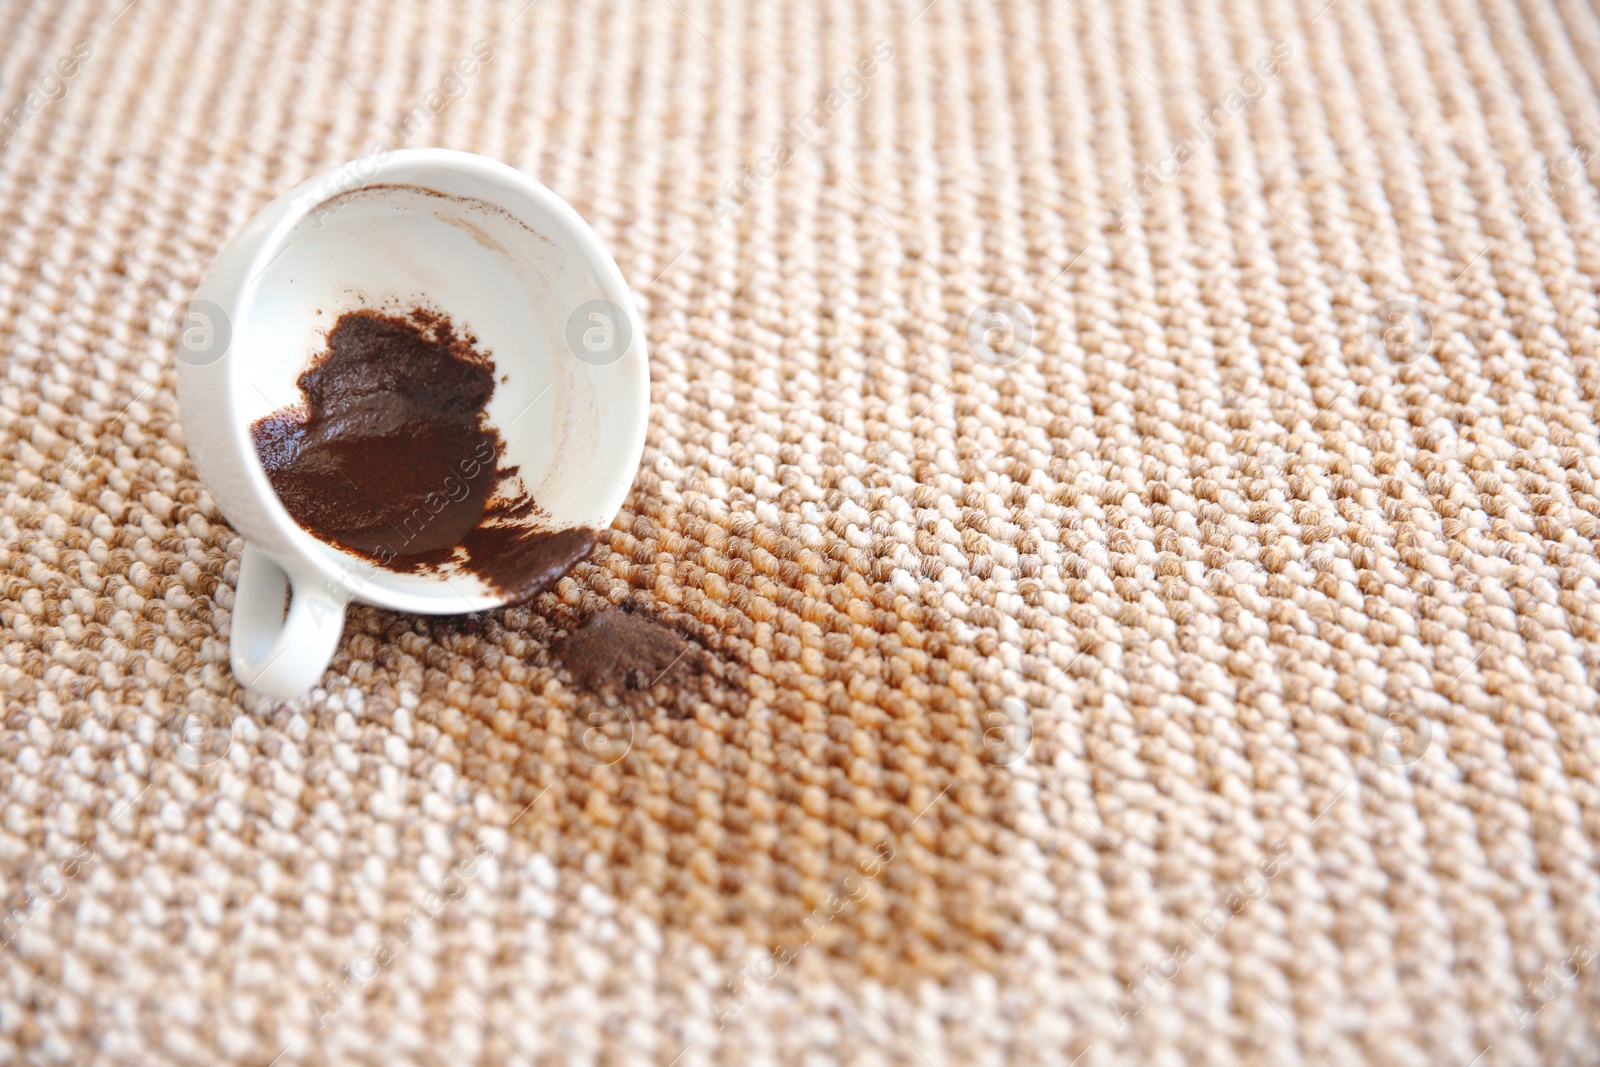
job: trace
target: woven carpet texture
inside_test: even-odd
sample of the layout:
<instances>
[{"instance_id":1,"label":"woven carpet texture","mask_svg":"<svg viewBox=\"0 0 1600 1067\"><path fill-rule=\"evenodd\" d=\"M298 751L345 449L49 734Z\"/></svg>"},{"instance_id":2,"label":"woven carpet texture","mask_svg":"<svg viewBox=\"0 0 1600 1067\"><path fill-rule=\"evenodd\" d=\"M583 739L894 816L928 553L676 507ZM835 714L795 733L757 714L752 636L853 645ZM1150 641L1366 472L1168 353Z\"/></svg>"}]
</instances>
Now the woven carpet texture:
<instances>
[{"instance_id":1,"label":"woven carpet texture","mask_svg":"<svg viewBox=\"0 0 1600 1067\"><path fill-rule=\"evenodd\" d=\"M1600 18L1585 0L884 0L485 0L42 0L0 4L0 623L0 1063L89 1065L1399 1064L1453 1067L1600 1062L1600 563L1600 299ZM534 602L474 616L427 618L356 606L320 687L289 703L246 694L230 675L226 640L242 542L196 477L176 407L173 319L223 242L274 196L349 159L404 146L469 149L520 167L570 202L610 246L647 324L653 398L648 443L630 498L592 556ZM561 641L607 608L668 629L684 655L653 688L592 691L561 664Z\"/></svg>"}]
</instances>

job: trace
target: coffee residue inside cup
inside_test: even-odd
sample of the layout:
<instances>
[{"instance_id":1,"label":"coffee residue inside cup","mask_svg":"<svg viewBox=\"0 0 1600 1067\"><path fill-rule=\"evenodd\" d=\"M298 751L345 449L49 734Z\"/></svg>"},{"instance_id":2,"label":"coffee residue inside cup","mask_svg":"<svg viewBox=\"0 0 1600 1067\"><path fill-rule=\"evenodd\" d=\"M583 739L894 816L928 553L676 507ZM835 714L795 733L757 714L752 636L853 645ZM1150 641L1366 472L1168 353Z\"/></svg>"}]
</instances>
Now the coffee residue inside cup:
<instances>
[{"instance_id":1,"label":"coffee residue inside cup","mask_svg":"<svg viewBox=\"0 0 1600 1067\"><path fill-rule=\"evenodd\" d=\"M486 407L495 389L495 365L472 336L458 333L448 317L419 308L402 317L363 309L342 314L329 334L328 347L297 380L305 403L264 416L251 426L254 445L274 489L294 520L313 535L399 573L437 570L453 562L480 577L510 601L525 600L550 586L594 547L595 533L585 528L550 530L539 525L537 504L513 493L518 468L504 466L504 442L487 420Z\"/></svg>"}]
</instances>

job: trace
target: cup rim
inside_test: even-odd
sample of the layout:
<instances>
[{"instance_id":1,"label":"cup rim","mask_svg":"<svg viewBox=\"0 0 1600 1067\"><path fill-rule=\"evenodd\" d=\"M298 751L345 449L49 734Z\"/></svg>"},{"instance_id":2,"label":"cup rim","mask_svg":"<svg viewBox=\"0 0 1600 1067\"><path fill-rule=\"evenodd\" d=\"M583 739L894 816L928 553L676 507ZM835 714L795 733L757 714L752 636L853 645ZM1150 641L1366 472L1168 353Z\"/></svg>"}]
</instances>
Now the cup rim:
<instances>
[{"instance_id":1,"label":"cup rim","mask_svg":"<svg viewBox=\"0 0 1600 1067\"><path fill-rule=\"evenodd\" d=\"M604 295L629 316L634 341L619 365L633 363L628 385L648 398L648 361L644 329L627 282L598 235L570 204L532 177L498 160L456 149L422 148L393 150L360 157L302 182L281 199L286 205L263 233L252 239L239 284L227 312L235 323L247 322L266 271L285 248L293 231L323 203L382 181L385 173L420 167L478 175L492 183L507 183L567 228L590 269L601 279ZM428 615L465 614L504 606L515 597L497 593L469 594L456 588L454 598L445 605L424 593L387 584L382 579L388 572L376 563L315 536L294 520L271 484L257 454L245 417L230 411L229 429L239 454L243 456L253 495L265 505L262 517L269 518L302 566L314 570L328 589L329 583L350 599L387 609ZM611 523L633 486L648 429L649 409L647 398L631 442L624 442L625 451L633 456L629 476L611 487L595 525L597 534ZM227 394L231 399L238 369L235 359L221 360ZM497 200L489 201L531 226L525 212ZM425 176L408 176L404 184L427 186ZM428 575L442 583L449 577ZM347 173L358 180L341 180Z\"/></svg>"}]
</instances>

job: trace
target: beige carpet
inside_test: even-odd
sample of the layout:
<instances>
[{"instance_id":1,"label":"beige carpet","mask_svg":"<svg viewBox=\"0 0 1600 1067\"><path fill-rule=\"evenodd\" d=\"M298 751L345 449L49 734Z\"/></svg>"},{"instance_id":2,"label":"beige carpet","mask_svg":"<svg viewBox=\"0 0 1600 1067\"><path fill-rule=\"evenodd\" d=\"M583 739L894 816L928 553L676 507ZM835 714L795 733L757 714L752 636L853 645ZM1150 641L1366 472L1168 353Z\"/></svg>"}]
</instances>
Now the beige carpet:
<instances>
[{"instance_id":1,"label":"beige carpet","mask_svg":"<svg viewBox=\"0 0 1600 1067\"><path fill-rule=\"evenodd\" d=\"M1582 0L1340 0L738 3L691 0L315 3L308 0L38 0L0 13L0 490L4 490L0 750L0 1062L51 1064L1413 1064L1600 1063L1600 563L1600 299L1600 18ZM224 239L279 192L380 142L473 149L525 169L569 200L610 244L648 323L655 414L635 490L601 548L553 593L525 608L437 621L359 607L321 689L288 705L242 694L227 668L226 637L240 545L186 458L167 323ZM561 669L551 648L604 604L624 602L694 634L696 655L655 690L609 706Z\"/></svg>"}]
</instances>

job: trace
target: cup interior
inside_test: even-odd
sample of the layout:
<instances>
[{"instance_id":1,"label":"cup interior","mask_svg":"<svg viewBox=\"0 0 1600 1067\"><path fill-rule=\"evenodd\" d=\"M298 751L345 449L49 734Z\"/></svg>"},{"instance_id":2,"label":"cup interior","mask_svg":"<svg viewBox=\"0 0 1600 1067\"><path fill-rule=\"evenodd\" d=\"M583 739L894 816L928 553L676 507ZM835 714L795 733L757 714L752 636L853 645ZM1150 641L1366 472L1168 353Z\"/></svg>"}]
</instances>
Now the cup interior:
<instances>
[{"instance_id":1,"label":"cup interior","mask_svg":"<svg viewBox=\"0 0 1600 1067\"><path fill-rule=\"evenodd\" d=\"M261 416L304 403L296 379L327 346L327 336L343 313L361 308L402 315L417 307L448 316L458 333L470 333L494 362L496 385L486 415L505 445L504 466L517 466L521 493L535 500L549 529L608 526L630 487L642 450L649 386L641 325L620 274L589 227L549 190L500 165L455 164L445 152L429 158L392 162L363 183L314 200L272 245L260 250L234 331L235 365L231 398L244 436ZM490 606L502 599L490 585L461 568L411 574L390 572L302 531L305 548L354 576L357 598L381 602L401 597L411 610L457 612ZM572 340L586 337L592 344L575 353Z\"/></svg>"}]
</instances>

